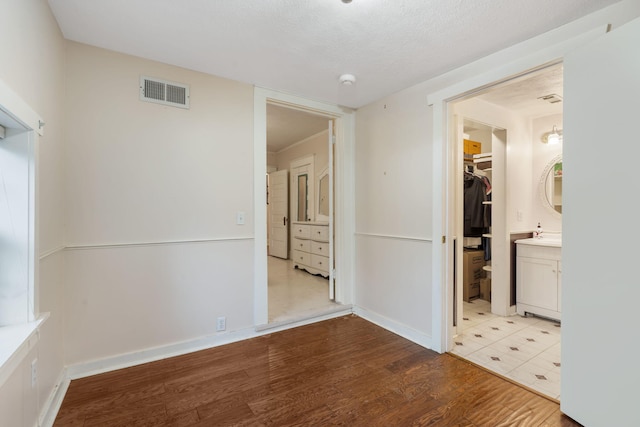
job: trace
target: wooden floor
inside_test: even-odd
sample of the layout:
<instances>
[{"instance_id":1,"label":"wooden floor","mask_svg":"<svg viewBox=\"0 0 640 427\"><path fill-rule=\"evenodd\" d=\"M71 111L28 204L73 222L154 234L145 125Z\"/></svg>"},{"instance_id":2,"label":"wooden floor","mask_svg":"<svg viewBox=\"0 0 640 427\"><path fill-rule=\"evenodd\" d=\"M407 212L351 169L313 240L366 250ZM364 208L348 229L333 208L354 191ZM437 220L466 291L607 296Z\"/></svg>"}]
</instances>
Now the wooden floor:
<instances>
[{"instance_id":1,"label":"wooden floor","mask_svg":"<svg viewBox=\"0 0 640 427\"><path fill-rule=\"evenodd\" d=\"M262 426L332 426L580 426L560 413L558 404L515 385L477 367L447 354L439 355L355 316L347 316L190 354L121 370L72 381L55 422L54 426Z\"/></svg>"}]
</instances>

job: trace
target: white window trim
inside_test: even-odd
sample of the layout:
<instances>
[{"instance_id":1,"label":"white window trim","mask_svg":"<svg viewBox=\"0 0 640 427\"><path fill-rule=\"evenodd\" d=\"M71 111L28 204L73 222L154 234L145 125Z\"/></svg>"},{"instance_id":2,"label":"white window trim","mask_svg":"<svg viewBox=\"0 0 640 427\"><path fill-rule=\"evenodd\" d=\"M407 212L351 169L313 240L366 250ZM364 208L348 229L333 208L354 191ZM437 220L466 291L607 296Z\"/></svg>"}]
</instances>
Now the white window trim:
<instances>
[{"instance_id":1,"label":"white window trim","mask_svg":"<svg viewBox=\"0 0 640 427\"><path fill-rule=\"evenodd\" d=\"M29 244L28 255L29 261L28 276L29 311L25 322L0 327L0 388L39 341L39 329L49 316L49 313L45 313L35 318L36 313L35 300L37 261L35 257L37 245L37 236L35 236L35 228L36 214L34 205L36 192L35 149L37 142L37 135L31 141L34 145L29 158L29 216ZM27 132L33 132L38 135L43 135L44 123L43 119L6 84L0 79L0 115L6 119L10 124L22 129Z\"/></svg>"}]
</instances>

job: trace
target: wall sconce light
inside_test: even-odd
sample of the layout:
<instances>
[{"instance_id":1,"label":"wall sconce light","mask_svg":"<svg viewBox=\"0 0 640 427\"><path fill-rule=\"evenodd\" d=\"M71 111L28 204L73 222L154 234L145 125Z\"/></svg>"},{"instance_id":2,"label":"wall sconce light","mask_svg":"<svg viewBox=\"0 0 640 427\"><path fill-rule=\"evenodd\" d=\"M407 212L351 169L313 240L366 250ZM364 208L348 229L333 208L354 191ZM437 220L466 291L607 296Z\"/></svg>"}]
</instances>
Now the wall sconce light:
<instances>
[{"instance_id":1,"label":"wall sconce light","mask_svg":"<svg viewBox=\"0 0 640 427\"><path fill-rule=\"evenodd\" d=\"M562 142L562 130L558 130L556 126L554 125L551 131L544 134L543 134L542 138L542 142L552 145Z\"/></svg>"}]
</instances>

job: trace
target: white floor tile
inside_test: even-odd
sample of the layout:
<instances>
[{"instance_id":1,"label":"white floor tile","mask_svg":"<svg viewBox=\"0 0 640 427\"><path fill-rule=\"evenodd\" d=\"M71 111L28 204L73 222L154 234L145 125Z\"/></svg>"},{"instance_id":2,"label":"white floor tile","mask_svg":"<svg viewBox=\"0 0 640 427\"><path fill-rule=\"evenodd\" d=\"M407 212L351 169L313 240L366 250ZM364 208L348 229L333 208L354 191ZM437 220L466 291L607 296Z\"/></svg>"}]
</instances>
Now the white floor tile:
<instances>
[{"instance_id":1,"label":"white floor tile","mask_svg":"<svg viewBox=\"0 0 640 427\"><path fill-rule=\"evenodd\" d=\"M277 322L297 319L326 312L334 309L340 305L329 300L328 279L310 274L303 270L293 268L293 261L268 256L268 290L269 322Z\"/></svg>"},{"instance_id":2,"label":"white floor tile","mask_svg":"<svg viewBox=\"0 0 640 427\"><path fill-rule=\"evenodd\" d=\"M560 342L561 328L558 323L544 319L533 317L512 316L502 317L491 313L490 303L482 300L475 300L469 303L464 302L463 324L459 326L459 334L455 340L462 345L454 345L452 352L488 369L512 379L555 399L560 397L560 361L561 351Z\"/></svg>"}]
</instances>

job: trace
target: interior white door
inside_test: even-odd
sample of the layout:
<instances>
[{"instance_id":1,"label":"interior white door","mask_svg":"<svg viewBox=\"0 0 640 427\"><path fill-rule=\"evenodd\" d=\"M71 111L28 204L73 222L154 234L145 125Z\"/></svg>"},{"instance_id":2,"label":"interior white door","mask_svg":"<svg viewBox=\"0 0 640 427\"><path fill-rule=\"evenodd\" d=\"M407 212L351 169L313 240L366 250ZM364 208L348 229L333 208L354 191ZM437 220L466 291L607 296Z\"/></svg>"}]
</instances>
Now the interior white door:
<instances>
[{"instance_id":1,"label":"interior white door","mask_svg":"<svg viewBox=\"0 0 640 427\"><path fill-rule=\"evenodd\" d=\"M280 170L269 174L269 206L270 218L269 241L269 254L276 257L288 259L288 224L289 220L288 211L288 170Z\"/></svg>"},{"instance_id":2,"label":"interior white door","mask_svg":"<svg viewBox=\"0 0 640 427\"><path fill-rule=\"evenodd\" d=\"M640 300L640 286L638 282L638 213L637 202L638 186L636 177L640 148L637 137L640 95L640 18L630 22L565 56L564 65L563 220L563 258L561 410L581 424L591 426L640 426L640 411L636 409L640 377L638 350L637 307Z\"/></svg>"}]
</instances>

